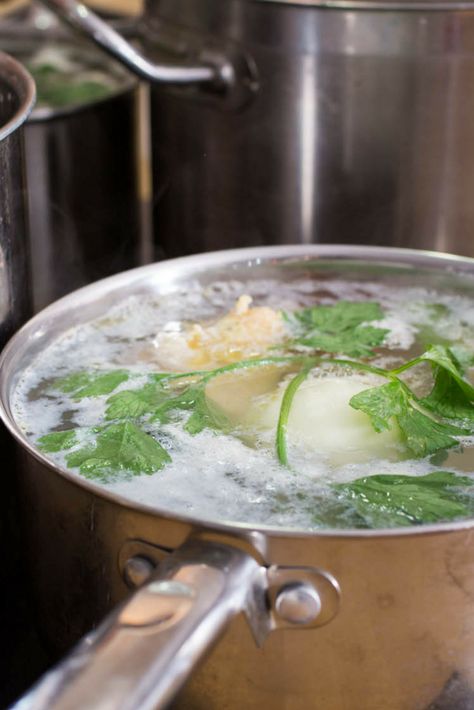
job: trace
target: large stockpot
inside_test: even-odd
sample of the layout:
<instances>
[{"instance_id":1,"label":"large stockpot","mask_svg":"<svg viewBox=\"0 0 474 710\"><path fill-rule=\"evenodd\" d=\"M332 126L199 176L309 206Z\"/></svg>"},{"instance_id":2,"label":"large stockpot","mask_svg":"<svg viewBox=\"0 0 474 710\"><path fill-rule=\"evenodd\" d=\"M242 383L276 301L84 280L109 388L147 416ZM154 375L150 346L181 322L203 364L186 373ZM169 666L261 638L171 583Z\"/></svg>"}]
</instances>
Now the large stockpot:
<instances>
[{"instance_id":1,"label":"large stockpot","mask_svg":"<svg viewBox=\"0 0 474 710\"><path fill-rule=\"evenodd\" d=\"M428 248L474 256L474 208L469 187L474 183L474 125L472 121L474 74L474 4L463 0L149 0L137 30L149 62L95 21L90 11L71 0L43 0L142 75L156 82L152 94L155 224L158 254L168 256L226 247L286 243L338 242Z\"/></svg>"},{"instance_id":2,"label":"large stockpot","mask_svg":"<svg viewBox=\"0 0 474 710\"><path fill-rule=\"evenodd\" d=\"M474 260L404 250L318 246L239 250L179 259L127 272L76 292L41 312L14 337L1 356L1 416L21 447L23 463L22 480L31 559L42 624L53 642L66 648L128 594L128 586L145 585L69 659L22 701L20 708L109 708L125 710L163 707L190 672L193 664L228 624L227 635L172 706L189 710L273 709L278 710L408 710L470 708L474 703L474 520L393 530L326 530L310 532L228 523L221 521L204 521L130 502L52 464L27 441L16 424L11 409L12 392L36 354L65 329L101 315L118 300L135 293L170 293L192 283L253 277L334 276L386 281L474 293ZM258 648L241 611L247 614Z\"/></svg>"},{"instance_id":3,"label":"large stockpot","mask_svg":"<svg viewBox=\"0 0 474 710\"><path fill-rule=\"evenodd\" d=\"M35 98L35 88L32 78L22 66L11 57L1 52L0 57L0 348L4 345L13 332L31 316L30 275L28 264L28 238L26 217L23 132L25 123L32 109ZM9 652L0 669L0 703L2 707L30 683L39 670L29 634L31 621L28 614L27 588L23 581L23 562L18 519L18 510L13 477L4 477L0 516L0 556L2 560L2 579L17 579L19 586L2 584L0 595L0 624ZM0 430L3 470L12 470L12 443L2 425ZM23 658L18 658L27 651L31 660L26 669Z\"/></svg>"},{"instance_id":4,"label":"large stockpot","mask_svg":"<svg viewBox=\"0 0 474 710\"><path fill-rule=\"evenodd\" d=\"M85 72L98 72L104 82L108 79L113 84L105 95L97 99L86 99L64 106L45 105L39 101L25 127L25 159L28 187L28 212L30 228L33 303L35 312L67 293L91 282L149 261L147 210L151 208L142 177L151 168L143 159L141 142L143 130L140 108L139 82L121 67L87 44L77 42L75 37L55 39L55 34L36 30L36 37L26 17L24 27L19 19L13 26L24 30L26 37L8 39L10 25L6 25L4 43L12 54L28 65L39 52L49 51L49 63L72 61Z\"/></svg>"}]
</instances>

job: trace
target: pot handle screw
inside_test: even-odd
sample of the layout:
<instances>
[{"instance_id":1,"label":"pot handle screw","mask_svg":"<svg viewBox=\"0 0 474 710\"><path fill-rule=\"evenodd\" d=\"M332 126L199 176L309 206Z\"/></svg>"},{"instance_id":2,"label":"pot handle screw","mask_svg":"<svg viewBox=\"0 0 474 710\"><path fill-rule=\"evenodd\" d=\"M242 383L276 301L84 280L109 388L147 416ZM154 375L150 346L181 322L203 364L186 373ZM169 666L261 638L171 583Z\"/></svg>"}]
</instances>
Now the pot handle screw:
<instances>
[{"instance_id":1,"label":"pot handle screw","mask_svg":"<svg viewBox=\"0 0 474 710\"><path fill-rule=\"evenodd\" d=\"M291 624L298 625L305 625L315 621L321 610L321 600L316 590L310 584L297 582L285 586L278 592L275 603L275 610L281 619Z\"/></svg>"},{"instance_id":2,"label":"pot handle screw","mask_svg":"<svg viewBox=\"0 0 474 710\"><path fill-rule=\"evenodd\" d=\"M154 563L147 558L142 556L134 556L127 560L124 566L123 573L124 579L127 585L128 586L133 589L138 587L145 583L154 571Z\"/></svg>"}]
</instances>

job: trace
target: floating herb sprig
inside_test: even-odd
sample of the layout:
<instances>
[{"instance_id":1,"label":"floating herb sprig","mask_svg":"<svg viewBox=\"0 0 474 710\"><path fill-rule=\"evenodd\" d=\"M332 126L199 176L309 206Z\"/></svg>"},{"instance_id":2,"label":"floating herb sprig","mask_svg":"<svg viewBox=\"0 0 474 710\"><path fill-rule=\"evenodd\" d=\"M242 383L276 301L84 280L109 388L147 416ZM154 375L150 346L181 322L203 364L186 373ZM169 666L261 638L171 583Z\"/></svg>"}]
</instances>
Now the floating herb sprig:
<instances>
[{"instance_id":1,"label":"floating herb sprig","mask_svg":"<svg viewBox=\"0 0 474 710\"><path fill-rule=\"evenodd\" d=\"M467 489L472 489L474 482L471 478L446 471L436 471L426 475L416 476L382 474L361 478L344 484L335 484L331 487L343 501L348 501L363 521L366 527L391 527L395 525L401 526L450 520L464 516L471 515L474 511L474 497L466 495Z\"/></svg>"},{"instance_id":2,"label":"floating herb sprig","mask_svg":"<svg viewBox=\"0 0 474 710\"><path fill-rule=\"evenodd\" d=\"M375 355L373 348L381 345L389 331L383 328L375 327L369 323L383 319L384 315L380 305L375 302L359 302L340 301L331 305L318 305L283 314L295 336L286 344L292 346L300 346L321 352L345 354L354 357L371 357Z\"/></svg>"},{"instance_id":3,"label":"floating herb sprig","mask_svg":"<svg viewBox=\"0 0 474 710\"><path fill-rule=\"evenodd\" d=\"M387 370L364 363L336 358L322 358L314 362L335 364L363 371L388 379L387 383L363 391L350 398L350 406L367 414L376 433L392 428L392 420L397 421L408 449L418 458L458 445L458 437L474 434L474 387L464 378L461 366L449 348L439 345L431 347L423 354L394 369ZM277 429L277 455L282 465L288 465L286 438L286 428L291 404L298 388L307 376L307 371L304 377L296 376L288 385L283 397ZM429 396L420 399L398 375L423 363L430 363L433 370L434 384Z\"/></svg>"},{"instance_id":4,"label":"floating herb sprig","mask_svg":"<svg viewBox=\"0 0 474 710\"><path fill-rule=\"evenodd\" d=\"M289 337L284 345L283 354L243 360L210 370L173 373L147 373L144 386L132 388L135 380L145 375L121 369L104 371L82 371L57 379L52 388L68 394L74 402L89 397L105 397L105 424L87 431L93 443L81 447L75 429L48 434L40 439L39 446L46 452L68 451L66 458L68 465L77 466L87 476L104 476L125 469L135 473L147 473L162 468L170 459L170 455L150 432L150 424L163 424L185 418L183 426L192 436L206 429L227 431L230 426L226 418L205 394L210 381L220 375L263 366L291 366L293 373L283 394L276 430L276 455L281 464L289 467L287 428L292 405L298 389L314 368L325 365L354 369L384 378L384 384L366 389L352 397L348 404L369 417L375 432L382 432L397 424L408 449L416 458L458 445L459 437L474 434L474 388L463 376L463 368L474 363L472 353L442 345L431 346L421 355L391 370L377 367L368 362L348 358L372 358L375 354L374 348L383 344L388 330L372 325L385 316L378 303L341 301L331 305L315 306L284 314L289 330ZM418 397L401 376L411 368L429 363L433 371L433 387L426 397ZM137 449L137 457L133 455L133 446Z\"/></svg>"}]
</instances>

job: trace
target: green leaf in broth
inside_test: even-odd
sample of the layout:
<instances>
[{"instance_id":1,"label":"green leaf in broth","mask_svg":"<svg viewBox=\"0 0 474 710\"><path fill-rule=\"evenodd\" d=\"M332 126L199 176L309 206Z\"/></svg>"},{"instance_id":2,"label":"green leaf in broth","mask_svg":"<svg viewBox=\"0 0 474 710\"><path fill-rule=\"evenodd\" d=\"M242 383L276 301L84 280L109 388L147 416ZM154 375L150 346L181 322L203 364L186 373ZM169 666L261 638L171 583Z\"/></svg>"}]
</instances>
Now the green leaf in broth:
<instances>
[{"instance_id":1,"label":"green leaf in broth","mask_svg":"<svg viewBox=\"0 0 474 710\"><path fill-rule=\"evenodd\" d=\"M81 474L88 478L95 478L103 480L123 471L131 472L136 475L153 473L161 469L171 461L171 457L161 444L134 424L128 421L123 423L109 425L95 430L96 436L95 442L87 445L71 453L66 457L67 465L73 468L79 468Z\"/></svg>"},{"instance_id":2,"label":"green leaf in broth","mask_svg":"<svg viewBox=\"0 0 474 710\"><path fill-rule=\"evenodd\" d=\"M59 432L55 432L42 436L38 441L38 446L40 450L46 453L54 453L72 448L77 442L76 430L67 430Z\"/></svg>"},{"instance_id":3,"label":"green leaf in broth","mask_svg":"<svg viewBox=\"0 0 474 710\"><path fill-rule=\"evenodd\" d=\"M342 333L353 329L361 324L383 318L383 312L379 304L375 302L353 302L341 300L332 305L318 305L294 311L290 317L295 319L306 329L312 329L317 328L323 331L333 333Z\"/></svg>"},{"instance_id":4,"label":"green leaf in broth","mask_svg":"<svg viewBox=\"0 0 474 710\"><path fill-rule=\"evenodd\" d=\"M437 421L426 415L414 406L408 406L406 412L397 417L398 424L404 435L406 444L416 457L420 457L428 456L441 450L451 448L459 445L459 440L453 437L465 436L468 432L462 428L443 421Z\"/></svg>"},{"instance_id":5,"label":"green leaf in broth","mask_svg":"<svg viewBox=\"0 0 474 710\"><path fill-rule=\"evenodd\" d=\"M110 393L122 383L129 379L130 373L125 370L116 370L112 371L82 371L70 374L55 381L54 388L62 392L70 395L72 399L79 400L88 397L102 396Z\"/></svg>"},{"instance_id":6,"label":"green leaf in broth","mask_svg":"<svg viewBox=\"0 0 474 710\"><path fill-rule=\"evenodd\" d=\"M474 388L469 381L464 378L462 370L459 363L450 348L440 345L432 345L427 351L420 356L420 360L430 362L434 367L435 374L442 371L448 374L465 395L468 401L474 401Z\"/></svg>"},{"instance_id":7,"label":"green leaf in broth","mask_svg":"<svg viewBox=\"0 0 474 710\"><path fill-rule=\"evenodd\" d=\"M466 347L459 344L455 344L450 346L450 350L458 363L461 370L464 374L469 369L474 367L474 352Z\"/></svg>"},{"instance_id":8,"label":"green leaf in broth","mask_svg":"<svg viewBox=\"0 0 474 710\"><path fill-rule=\"evenodd\" d=\"M474 514L474 500L458 489L474 487L474 479L446 471L438 471L422 476L392 475L387 474L377 475L361 478L348 483L332 485L334 489L351 503L368 527L401 526L452 520Z\"/></svg>"},{"instance_id":9,"label":"green leaf in broth","mask_svg":"<svg viewBox=\"0 0 474 710\"><path fill-rule=\"evenodd\" d=\"M186 422L184 429L193 436L207 428L214 430L227 431L230 425L227 418L208 398L205 391L205 387L195 390L195 400L192 413Z\"/></svg>"},{"instance_id":10,"label":"green leaf in broth","mask_svg":"<svg viewBox=\"0 0 474 710\"><path fill-rule=\"evenodd\" d=\"M153 420L165 423L173 419L173 415L183 411L192 411L184 426L184 429L193 435L197 434L206 428L217 429L221 429L225 427L227 423L227 419L211 404L206 395L205 389L206 381L203 380L197 383L188 385L178 393L170 396L169 399L160 404L153 414Z\"/></svg>"},{"instance_id":11,"label":"green leaf in broth","mask_svg":"<svg viewBox=\"0 0 474 710\"><path fill-rule=\"evenodd\" d=\"M431 411L438 417L454 421L468 429L467 433L474 429L474 389L470 382L464 378L462 367L450 348L440 345L433 345L424 354L420 356L419 360L429 362L433 365L434 385L429 395L420 400L420 404Z\"/></svg>"},{"instance_id":12,"label":"green leaf in broth","mask_svg":"<svg viewBox=\"0 0 474 710\"><path fill-rule=\"evenodd\" d=\"M393 428L393 418L397 421L407 446L415 456L420 457L429 455L441 449L450 448L458 444L458 440L453 437L467 434L465 430L452 424L436 420L422 411L414 394L400 380L396 379L386 384L365 390L352 397L349 403L352 407L365 413L370 417L372 425L377 433Z\"/></svg>"},{"instance_id":13,"label":"green leaf in broth","mask_svg":"<svg viewBox=\"0 0 474 710\"><path fill-rule=\"evenodd\" d=\"M465 428L474 429L474 407L471 400L467 397L465 392L450 375L449 373L444 370L440 369L436 375L434 387L428 396L424 399L420 400L423 406L431 410L437 415L455 421Z\"/></svg>"},{"instance_id":14,"label":"green leaf in broth","mask_svg":"<svg viewBox=\"0 0 474 710\"><path fill-rule=\"evenodd\" d=\"M138 418L146 414L153 414L161 404L169 400L170 395L159 383L149 383L139 389L131 390L124 390L113 395L108 398L105 419L110 420L128 418Z\"/></svg>"},{"instance_id":15,"label":"green leaf in broth","mask_svg":"<svg viewBox=\"0 0 474 710\"><path fill-rule=\"evenodd\" d=\"M370 357L374 355L373 348L382 344L389 330L368 325L372 321L383 319L383 312L379 304L375 302L359 302L339 301L333 305L319 305L284 314L287 321L295 332L296 337L290 344L300 345L324 352L345 354L354 357Z\"/></svg>"}]
</instances>

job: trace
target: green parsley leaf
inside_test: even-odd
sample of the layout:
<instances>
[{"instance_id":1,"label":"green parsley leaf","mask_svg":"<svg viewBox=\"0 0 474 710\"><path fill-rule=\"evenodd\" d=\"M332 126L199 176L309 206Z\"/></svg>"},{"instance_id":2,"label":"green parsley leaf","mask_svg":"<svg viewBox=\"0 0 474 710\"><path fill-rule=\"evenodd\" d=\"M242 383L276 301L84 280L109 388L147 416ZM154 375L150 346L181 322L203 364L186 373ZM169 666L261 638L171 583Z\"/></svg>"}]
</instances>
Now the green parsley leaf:
<instances>
[{"instance_id":1,"label":"green parsley leaf","mask_svg":"<svg viewBox=\"0 0 474 710\"><path fill-rule=\"evenodd\" d=\"M105 416L106 420L111 420L127 418L138 418L146 414L153 414L161 404L168 401L170 397L169 392L165 391L161 384L155 383L150 383L139 389L131 390L124 390L111 396L107 400L107 405Z\"/></svg>"},{"instance_id":2,"label":"green parsley leaf","mask_svg":"<svg viewBox=\"0 0 474 710\"><path fill-rule=\"evenodd\" d=\"M137 418L147 414L151 415L151 421L159 421L162 425L172 421L184 411L192 412L183 428L192 435L197 434L205 428L221 429L226 426L227 420L208 399L205 392L206 380L210 378L212 373L195 383L182 385L178 388L172 385L163 378L136 390L125 390L112 396L107 400L106 419Z\"/></svg>"},{"instance_id":3,"label":"green parsley leaf","mask_svg":"<svg viewBox=\"0 0 474 710\"><path fill-rule=\"evenodd\" d=\"M92 372L84 371L73 373L63 378L56 380L54 387L60 391L71 395L72 399L77 400L87 397L99 396L111 393L120 384L129 379L129 373L125 370L105 371Z\"/></svg>"},{"instance_id":4,"label":"green parsley leaf","mask_svg":"<svg viewBox=\"0 0 474 710\"><path fill-rule=\"evenodd\" d=\"M153 416L153 420L157 420L163 423L172 419L173 412L186 411L192 412L183 428L194 436L205 428L220 429L224 428L227 422L226 418L211 403L208 399L205 392L206 381L203 380L195 384L188 385L180 392L172 396L161 404L155 411Z\"/></svg>"},{"instance_id":5,"label":"green parsley leaf","mask_svg":"<svg viewBox=\"0 0 474 710\"><path fill-rule=\"evenodd\" d=\"M96 437L95 442L69 454L66 459L68 466L78 468L85 477L104 480L121 471L128 471L138 475L143 474L151 474L162 468L172 460L167 451L151 436L140 429L134 424L130 422L125 422L95 429Z\"/></svg>"},{"instance_id":6,"label":"green parsley leaf","mask_svg":"<svg viewBox=\"0 0 474 710\"><path fill-rule=\"evenodd\" d=\"M474 428L474 407L471 401L453 379L447 371L440 369L435 376L435 384L432 390L428 396L421 400L422 405L432 411L437 415L458 422L461 426L466 427Z\"/></svg>"},{"instance_id":7,"label":"green parsley leaf","mask_svg":"<svg viewBox=\"0 0 474 710\"><path fill-rule=\"evenodd\" d=\"M438 416L453 420L470 429L474 429L474 388L463 376L461 366L451 350L443 346L438 345L431 348L419 358L429 361L433 364L435 381L434 386L429 395L420 401L422 405L430 410Z\"/></svg>"},{"instance_id":8,"label":"green parsley leaf","mask_svg":"<svg viewBox=\"0 0 474 710\"><path fill-rule=\"evenodd\" d=\"M418 457L429 455L441 449L451 448L459 443L454 437L466 434L465 430L448 423L436 421L421 410L415 396L410 391L400 380L394 380L386 384L365 390L352 397L349 403L353 408L364 412L369 416L375 431L379 432L393 428L392 417L396 420L404 437L407 447Z\"/></svg>"},{"instance_id":9,"label":"green parsley leaf","mask_svg":"<svg viewBox=\"0 0 474 710\"><path fill-rule=\"evenodd\" d=\"M469 401L474 401L474 388L468 380L464 379L462 370L458 362L450 349L442 345L433 345L424 353L420 356L420 360L429 361L434 365L450 374L459 387L465 394Z\"/></svg>"},{"instance_id":10,"label":"green parsley leaf","mask_svg":"<svg viewBox=\"0 0 474 710\"><path fill-rule=\"evenodd\" d=\"M436 421L413 406L408 406L405 412L397 417L398 424L406 439L406 444L416 457L421 457L428 456L440 450L451 448L459 444L458 440L452 437L466 435L466 430L448 423Z\"/></svg>"},{"instance_id":11,"label":"green parsley leaf","mask_svg":"<svg viewBox=\"0 0 474 710\"><path fill-rule=\"evenodd\" d=\"M359 302L339 301L333 305L309 307L289 314L284 314L297 336L291 343L315 349L320 351L345 354L354 357L369 357L374 355L373 348L381 345L388 331L382 328L378 328L367 324L372 321L383 319L383 313L379 304L374 302Z\"/></svg>"},{"instance_id":12,"label":"green parsley leaf","mask_svg":"<svg viewBox=\"0 0 474 710\"><path fill-rule=\"evenodd\" d=\"M445 471L438 471L423 476L389 475L377 475L366 477L347 483L333 485L335 489L350 501L369 527L389 527L395 525L409 525L449 520L473 514L474 500L455 488L474 487L474 480L468 477Z\"/></svg>"},{"instance_id":13,"label":"green parsley leaf","mask_svg":"<svg viewBox=\"0 0 474 710\"><path fill-rule=\"evenodd\" d=\"M59 432L54 432L41 437L38 441L40 450L46 453L53 453L72 448L76 443L77 439L75 430L66 430Z\"/></svg>"},{"instance_id":14,"label":"green parsley leaf","mask_svg":"<svg viewBox=\"0 0 474 710\"><path fill-rule=\"evenodd\" d=\"M455 344L450 346L450 350L454 356L459 365L461 371L464 373L470 368L474 368L474 352L461 345Z\"/></svg>"}]
</instances>

